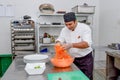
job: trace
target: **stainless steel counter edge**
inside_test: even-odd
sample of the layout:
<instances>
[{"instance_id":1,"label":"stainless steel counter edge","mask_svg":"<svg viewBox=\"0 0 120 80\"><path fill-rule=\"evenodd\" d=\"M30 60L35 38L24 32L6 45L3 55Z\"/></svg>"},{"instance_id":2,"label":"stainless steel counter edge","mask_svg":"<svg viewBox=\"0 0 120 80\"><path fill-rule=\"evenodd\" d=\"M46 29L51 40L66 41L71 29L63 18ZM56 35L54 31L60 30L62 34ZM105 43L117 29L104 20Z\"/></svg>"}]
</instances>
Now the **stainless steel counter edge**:
<instances>
[{"instance_id":1,"label":"stainless steel counter edge","mask_svg":"<svg viewBox=\"0 0 120 80\"><path fill-rule=\"evenodd\" d=\"M73 63L70 67L64 68L57 68L53 66L50 62L46 63L46 69L44 73L40 75L35 75L31 76L26 73L24 69L25 65L25 62L24 64L23 59L15 59L7 70L1 79L2 80L47 80L47 74L49 73L64 72L70 71L79 70Z\"/></svg>"}]
</instances>

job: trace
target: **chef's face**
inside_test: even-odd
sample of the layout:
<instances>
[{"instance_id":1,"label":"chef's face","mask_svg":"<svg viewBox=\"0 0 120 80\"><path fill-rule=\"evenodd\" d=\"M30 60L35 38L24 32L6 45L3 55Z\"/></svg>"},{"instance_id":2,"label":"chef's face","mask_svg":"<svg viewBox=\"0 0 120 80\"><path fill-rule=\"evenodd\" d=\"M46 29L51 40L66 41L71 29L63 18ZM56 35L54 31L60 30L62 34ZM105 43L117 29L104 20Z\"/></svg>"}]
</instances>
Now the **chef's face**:
<instances>
[{"instance_id":1,"label":"chef's face","mask_svg":"<svg viewBox=\"0 0 120 80\"><path fill-rule=\"evenodd\" d=\"M75 31L73 30L75 29L77 22L75 21L68 21L70 22L65 22L65 24L69 30Z\"/></svg>"}]
</instances>

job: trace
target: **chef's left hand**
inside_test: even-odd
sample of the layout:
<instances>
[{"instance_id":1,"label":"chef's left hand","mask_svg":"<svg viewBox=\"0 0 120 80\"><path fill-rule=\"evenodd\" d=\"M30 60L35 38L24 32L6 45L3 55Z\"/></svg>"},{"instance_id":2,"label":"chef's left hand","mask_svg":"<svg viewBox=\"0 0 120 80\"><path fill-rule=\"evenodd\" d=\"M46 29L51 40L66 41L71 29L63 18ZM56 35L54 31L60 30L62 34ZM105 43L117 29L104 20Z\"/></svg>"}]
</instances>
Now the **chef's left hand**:
<instances>
[{"instance_id":1,"label":"chef's left hand","mask_svg":"<svg viewBox=\"0 0 120 80\"><path fill-rule=\"evenodd\" d=\"M67 50L73 47L72 43L65 43L67 44L62 44L62 47Z\"/></svg>"}]
</instances>

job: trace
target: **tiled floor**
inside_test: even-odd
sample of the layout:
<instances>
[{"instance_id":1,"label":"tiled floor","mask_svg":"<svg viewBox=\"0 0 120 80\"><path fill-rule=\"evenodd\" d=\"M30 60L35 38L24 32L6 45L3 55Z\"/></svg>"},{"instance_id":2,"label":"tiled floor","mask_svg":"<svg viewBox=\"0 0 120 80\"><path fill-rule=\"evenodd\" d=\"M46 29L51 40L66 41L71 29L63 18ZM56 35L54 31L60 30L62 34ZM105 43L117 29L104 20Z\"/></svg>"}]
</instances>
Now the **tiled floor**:
<instances>
[{"instance_id":1,"label":"tiled floor","mask_svg":"<svg viewBox=\"0 0 120 80\"><path fill-rule=\"evenodd\" d=\"M104 61L96 61L94 64L94 80L105 80L106 76L106 71L105 66L106 68L106 62Z\"/></svg>"},{"instance_id":2,"label":"tiled floor","mask_svg":"<svg viewBox=\"0 0 120 80\"><path fill-rule=\"evenodd\" d=\"M106 61L101 61L103 60L99 61L95 61L94 64L94 68L97 69L104 69L106 66Z\"/></svg>"}]
</instances>

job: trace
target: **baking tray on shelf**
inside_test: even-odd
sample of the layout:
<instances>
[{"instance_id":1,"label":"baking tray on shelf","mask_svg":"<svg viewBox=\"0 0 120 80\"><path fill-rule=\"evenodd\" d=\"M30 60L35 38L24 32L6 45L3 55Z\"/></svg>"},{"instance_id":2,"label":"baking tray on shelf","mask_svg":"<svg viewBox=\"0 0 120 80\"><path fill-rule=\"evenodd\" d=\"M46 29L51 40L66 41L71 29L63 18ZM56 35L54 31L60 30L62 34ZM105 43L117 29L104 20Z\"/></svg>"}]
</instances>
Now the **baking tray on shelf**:
<instances>
[{"instance_id":1,"label":"baking tray on shelf","mask_svg":"<svg viewBox=\"0 0 120 80\"><path fill-rule=\"evenodd\" d=\"M34 40L16 40L13 42L18 43L34 43Z\"/></svg>"},{"instance_id":2,"label":"baking tray on shelf","mask_svg":"<svg viewBox=\"0 0 120 80\"><path fill-rule=\"evenodd\" d=\"M33 46L17 46L16 45L15 50L34 50L36 48Z\"/></svg>"}]
</instances>

